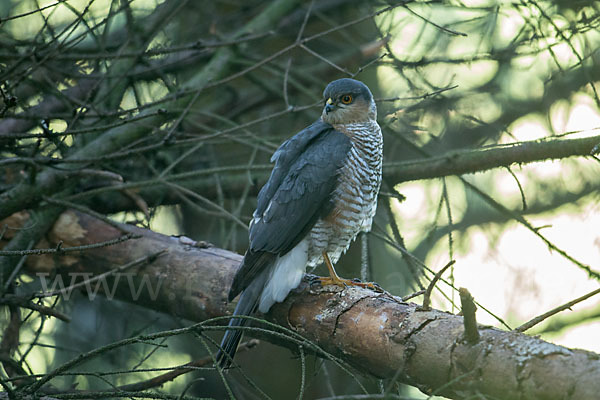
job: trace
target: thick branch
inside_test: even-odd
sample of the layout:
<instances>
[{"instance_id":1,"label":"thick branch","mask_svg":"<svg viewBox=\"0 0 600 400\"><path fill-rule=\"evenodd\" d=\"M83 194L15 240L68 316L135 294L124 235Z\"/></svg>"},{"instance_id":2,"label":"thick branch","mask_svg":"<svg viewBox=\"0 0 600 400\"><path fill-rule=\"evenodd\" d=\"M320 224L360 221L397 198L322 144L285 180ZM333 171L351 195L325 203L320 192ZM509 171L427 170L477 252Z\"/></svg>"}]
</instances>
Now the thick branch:
<instances>
[{"instance_id":1,"label":"thick branch","mask_svg":"<svg viewBox=\"0 0 600 400\"><path fill-rule=\"evenodd\" d=\"M391 296L355 288L337 292L309 289L304 284L284 302L275 306L265 318L295 331L330 353L354 365L359 371L379 377L392 378L417 386L427 392L454 398L464 398L471 392L499 399L593 399L600 390L600 355L554 345L524 334L479 326L480 340L475 346L463 342L463 317L435 310L421 312L415 304L406 304ZM241 259L239 255L182 238L169 237L134 227L122 226L140 237L117 245L62 257L63 271L101 273L163 249L168 251L150 264L126 270L134 279L121 279L115 275L118 297L131 301L143 281L147 286L135 303L195 321L227 314L226 290ZM63 241L65 246L78 246L109 240L122 235L121 231L102 221L68 210L58 220L50 235L52 242ZM28 262L32 272L46 272L55 260L48 256L31 257Z\"/></svg>"},{"instance_id":2,"label":"thick branch","mask_svg":"<svg viewBox=\"0 0 600 400\"><path fill-rule=\"evenodd\" d=\"M522 142L517 144L472 150L453 151L439 156L420 160L386 163L387 176L397 182L425 179L479 172L494 168L509 166L513 164L519 164L571 157L572 156L590 156L594 148L600 144L600 135L577 139L556 139Z\"/></svg>"}]
</instances>

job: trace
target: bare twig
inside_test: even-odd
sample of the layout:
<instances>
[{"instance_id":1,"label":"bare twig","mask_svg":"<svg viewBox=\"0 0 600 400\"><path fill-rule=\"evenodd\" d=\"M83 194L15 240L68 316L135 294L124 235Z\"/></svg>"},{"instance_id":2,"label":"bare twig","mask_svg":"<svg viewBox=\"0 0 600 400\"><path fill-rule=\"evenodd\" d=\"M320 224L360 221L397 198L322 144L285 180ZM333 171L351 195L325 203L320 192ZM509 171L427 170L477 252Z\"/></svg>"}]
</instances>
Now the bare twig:
<instances>
[{"instance_id":1,"label":"bare twig","mask_svg":"<svg viewBox=\"0 0 600 400\"><path fill-rule=\"evenodd\" d=\"M94 249L111 246L127 241L127 240L139 238L140 237L130 233L120 236L120 237L102 242L86 245L63 248L60 242L55 248L23 250L0 250L0 256L12 256L35 255L76 252Z\"/></svg>"},{"instance_id":2,"label":"bare twig","mask_svg":"<svg viewBox=\"0 0 600 400\"><path fill-rule=\"evenodd\" d=\"M415 297L417 297L421 295L425 294L426 290L420 290L416 292L406 296L402 297L402 301L407 301Z\"/></svg>"},{"instance_id":3,"label":"bare twig","mask_svg":"<svg viewBox=\"0 0 600 400\"><path fill-rule=\"evenodd\" d=\"M473 344L477 343L480 337L477 325L476 314L476 307L472 296L469 291L465 288L459 288L459 292L461 303L461 308L464 321L465 338L469 344Z\"/></svg>"},{"instance_id":4,"label":"bare twig","mask_svg":"<svg viewBox=\"0 0 600 400\"><path fill-rule=\"evenodd\" d=\"M60 4L66 0L61 0L35 9L27 12L7 17L1 17L0 21L3 22L20 18L36 13L46 10L46 9L54 7Z\"/></svg>"},{"instance_id":5,"label":"bare twig","mask_svg":"<svg viewBox=\"0 0 600 400\"><path fill-rule=\"evenodd\" d=\"M0 295L6 293L14 280L20 272L27 258L27 255L23 255L13 270L4 283L3 287L0 287ZM35 244L33 240L28 243L26 250L30 250L33 246Z\"/></svg>"},{"instance_id":6,"label":"bare twig","mask_svg":"<svg viewBox=\"0 0 600 400\"><path fill-rule=\"evenodd\" d=\"M7 305L12 305L36 311L44 315L51 316L61 320L65 322L70 322L70 317L58 311L54 308L35 303L24 297L12 295L6 295L0 298L0 304Z\"/></svg>"},{"instance_id":7,"label":"bare twig","mask_svg":"<svg viewBox=\"0 0 600 400\"><path fill-rule=\"evenodd\" d=\"M114 390L134 392L160 386L167 382L171 381L180 376L190 372L196 371L199 367L212 366L213 364L213 356L208 356L173 368L173 370L144 381L134 383L121 386ZM242 343L238 347L237 352L243 352L254 347L260 343L257 339L252 339Z\"/></svg>"},{"instance_id":8,"label":"bare twig","mask_svg":"<svg viewBox=\"0 0 600 400\"><path fill-rule=\"evenodd\" d=\"M404 5L403 7L409 11L412 14L416 16L425 22L432 25L441 30L452 35L458 36L462 36L466 37L467 35L466 33L455 31L437 24L430 20L422 16L411 9L408 6Z\"/></svg>"},{"instance_id":9,"label":"bare twig","mask_svg":"<svg viewBox=\"0 0 600 400\"><path fill-rule=\"evenodd\" d=\"M596 289L580 297L570 301L543 314L542 314L514 329L519 332L524 332L548 318L558 313L571 308L573 306L599 293L600 293L600 289Z\"/></svg>"},{"instance_id":10,"label":"bare twig","mask_svg":"<svg viewBox=\"0 0 600 400\"><path fill-rule=\"evenodd\" d=\"M431 294L434 288L438 281L446 270L455 264L456 260L451 260L442 268L438 271L430 282L426 290L425 291L422 306L421 308L425 311L431 310L430 304L430 300Z\"/></svg>"},{"instance_id":11,"label":"bare twig","mask_svg":"<svg viewBox=\"0 0 600 400\"><path fill-rule=\"evenodd\" d=\"M66 208L71 208L92 216L101 220L108 224L112 225L124 233L127 233L127 231L123 229L122 225L116 222L102 214L80 204L72 202L62 199L55 198L47 196L43 196L43 200L48 203L60 206Z\"/></svg>"}]
</instances>

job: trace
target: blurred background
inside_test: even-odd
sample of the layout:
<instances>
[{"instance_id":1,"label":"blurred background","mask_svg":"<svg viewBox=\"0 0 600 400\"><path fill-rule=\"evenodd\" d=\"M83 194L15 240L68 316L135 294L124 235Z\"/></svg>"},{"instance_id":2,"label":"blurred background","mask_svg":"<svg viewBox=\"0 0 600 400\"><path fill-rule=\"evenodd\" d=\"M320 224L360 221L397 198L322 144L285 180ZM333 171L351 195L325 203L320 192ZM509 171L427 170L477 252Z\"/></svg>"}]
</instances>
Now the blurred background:
<instances>
[{"instance_id":1,"label":"blurred background","mask_svg":"<svg viewBox=\"0 0 600 400\"><path fill-rule=\"evenodd\" d=\"M600 164L597 157L575 157L553 160L541 153L534 163L522 163L469 174L403 181L398 172L412 161L527 141L597 137L600 144L600 31L600 1L341 1L209 1L97 0L66 1L0 0L0 191L6 192L46 169L100 169L104 174L75 173L48 195L84 206L118 221L135 224L169 235L183 235L243 254L247 245L247 225L256 203L256 194L269 175L271 154L285 140L319 117L322 105L321 94L328 81L351 76L368 84L378 103L378 121L384 132L384 178L373 232L359 238L337 265L340 275L376 281L391 293L403 296L425 288L433 275L451 260L455 261L433 293L433 307L454 313L461 309L456 289L465 286L479 303L478 322L505 329L514 328L546 311L598 288L600 269ZM45 302L72 317L70 324L24 312L16 358L27 373L44 374L79 354L131 336L186 326L189 322L135 305L74 292L70 299L52 298ZM237 359L242 368L227 377L229 389L213 368L200 368L156 389L165 396L227 397L230 389L238 398L296 398L302 384L306 399L379 392L386 382L347 371L309 355L304 368L297 355L263 341L257 349L241 353ZM141 343L104 354L52 382L57 388L98 391L156 376L159 370L202 358L208 351L194 336L164 338L163 347ZM555 343L600 352L600 298L592 297L530 330ZM91 142L111 133L125 138L119 151L78 152ZM25 271L15 277L14 293L26 293L40 289L40 282ZM415 388L399 385L394 392L407 398L428 398ZM39 212L48 206L42 200L22 206ZM3 308L0 325L3 331L12 316ZM5 245L12 236L2 233Z\"/></svg>"}]
</instances>

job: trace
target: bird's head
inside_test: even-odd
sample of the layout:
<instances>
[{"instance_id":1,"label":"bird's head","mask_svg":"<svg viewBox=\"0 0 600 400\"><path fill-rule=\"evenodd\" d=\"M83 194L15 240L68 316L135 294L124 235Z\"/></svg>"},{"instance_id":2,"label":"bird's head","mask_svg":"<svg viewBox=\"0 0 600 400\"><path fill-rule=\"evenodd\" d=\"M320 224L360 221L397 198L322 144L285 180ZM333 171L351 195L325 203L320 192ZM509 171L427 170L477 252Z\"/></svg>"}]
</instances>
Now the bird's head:
<instances>
[{"instance_id":1,"label":"bird's head","mask_svg":"<svg viewBox=\"0 0 600 400\"><path fill-rule=\"evenodd\" d=\"M361 82L353 79L345 78L330 82L325 89L323 94L325 102L324 108L322 114L323 121L330 124L344 124L360 122L365 122L371 120L375 120L377 115L376 106L369 88Z\"/></svg>"}]
</instances>

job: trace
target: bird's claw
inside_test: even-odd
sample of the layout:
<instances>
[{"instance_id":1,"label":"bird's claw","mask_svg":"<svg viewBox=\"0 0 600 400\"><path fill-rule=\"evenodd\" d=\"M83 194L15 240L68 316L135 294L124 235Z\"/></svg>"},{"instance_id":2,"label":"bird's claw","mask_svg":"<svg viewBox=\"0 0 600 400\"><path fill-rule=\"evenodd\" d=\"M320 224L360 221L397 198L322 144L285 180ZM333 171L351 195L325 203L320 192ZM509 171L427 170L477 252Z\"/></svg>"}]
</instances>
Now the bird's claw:
<instances>
[{"instance_id":1,"label":"bird's claw","mask_svg":"<svg viewBox=\"0 0 600 400\"><path fill-rule=\"evenodd\" d=\"M320 277L316 275L308 274L307 273L306 278L307 282L310 287L318 283L319 285L321 284Z\"/></svg>"},{"instance_id":2,"label":"bird's claw","mask_svg":"<svg viewBox=\"0 0 600 400\"><path fill-rule=\"evenodd\" d=\"M361 283L356 285L379 293L383 293L385 292L384 290L378 283L374 282L363 282L357 279L355 280L359 283Z\"/></svg>"},{"instance_id":3,"label":"bird's claw","mask_svg":"<svg viewBox=\"0 0 600 400\"><path fill-rule=\"evenodd\" d=\"M379 284L375 282L371 282L373 286L373 290L380 293L385 293L385 291Z\"/></svg>"}]
</instances>

